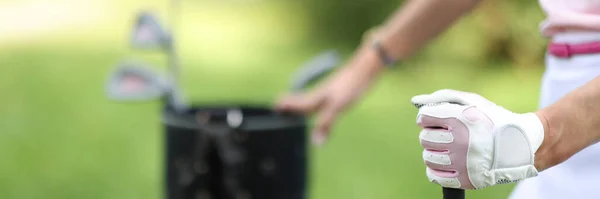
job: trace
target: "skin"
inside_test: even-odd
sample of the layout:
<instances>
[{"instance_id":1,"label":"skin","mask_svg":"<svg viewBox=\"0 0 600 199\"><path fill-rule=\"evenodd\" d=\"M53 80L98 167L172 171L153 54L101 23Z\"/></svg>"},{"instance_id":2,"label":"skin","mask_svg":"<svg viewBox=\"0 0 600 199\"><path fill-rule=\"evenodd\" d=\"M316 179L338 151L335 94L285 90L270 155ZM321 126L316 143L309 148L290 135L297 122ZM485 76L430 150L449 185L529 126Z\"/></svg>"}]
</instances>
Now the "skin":
<instances>
[{"instance_id":1,"label":"skin","mask_svg":"<svg viewBox=\"0 0 600 199\"><path fill-rule=\"evenodd\" d=\"M591 145L600 141L600 102L600 76L582 86L566 95L554 104L537 111L536 113L543 123L545 131L544 141L536 153L535 161L535 166L539 171L544 170L565 161L576 153Z\"/></svg>"},{"instance_id":2,"label":"skin","mask_svg":"<svg viewBox=\"0 0 600 199\"><path fill-rule=\"evenodd\" d=\"M279 99L274 108L280 111L307 114L316 114L317 118L312 135L313 144L320 146L324 144L329 136L332 127L337 117L361 97L378 78L380 73L385 67L377 53L370 45L369 39L355 50L355 53L348 63L310 93L290 94ZM371 35L379 39L381 44L390 57L400 60L406 59L415 53L438 35L443 32L462 16L474 8L480 0L410 0L390 17L387 22Z\"/></svg>"}]
</instances>

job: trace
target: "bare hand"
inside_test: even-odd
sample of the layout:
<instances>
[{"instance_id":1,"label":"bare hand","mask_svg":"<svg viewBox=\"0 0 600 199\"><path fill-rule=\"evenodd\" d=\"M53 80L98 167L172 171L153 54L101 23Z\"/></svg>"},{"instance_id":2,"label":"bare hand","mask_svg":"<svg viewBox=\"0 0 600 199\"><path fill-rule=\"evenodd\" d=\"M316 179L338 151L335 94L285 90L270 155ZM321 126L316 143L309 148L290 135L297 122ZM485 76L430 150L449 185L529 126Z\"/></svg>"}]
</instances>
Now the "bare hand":
<instances>
[{"instance_id":1,"label":"bare hand","mask_svg":"<svg viewBox=\"0 0 600 199\"><path fill-rule=\"evenodd\" d=\"M320 146L324 144L329 137L332 127L340 113L346 110L354 101L358 99L367 88L379 70L380 66L370 67L360 67L363 66L369 66L377 64L376 57L367 52L360 58L356 58L353 65L349 65L338 71L325 82L310 92L295 94L288 94L277 101L275 109L284 112L294 112L309 115L316 114L317 118L312 133L312 140L313 144Z\"/></svg>"}]
</instances>

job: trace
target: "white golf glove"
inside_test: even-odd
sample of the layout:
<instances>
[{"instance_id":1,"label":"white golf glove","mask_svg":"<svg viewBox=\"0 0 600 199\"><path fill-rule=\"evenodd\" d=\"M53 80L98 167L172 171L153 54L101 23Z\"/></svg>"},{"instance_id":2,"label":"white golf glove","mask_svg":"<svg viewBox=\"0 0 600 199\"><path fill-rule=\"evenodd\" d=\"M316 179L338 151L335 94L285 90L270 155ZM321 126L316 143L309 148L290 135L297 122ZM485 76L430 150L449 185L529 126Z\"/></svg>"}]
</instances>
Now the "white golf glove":
<instances>
[{"instance_id":1,"label":"white golf glove","mask_svg":"<svg viewBox=\"0 0 600 199\"><path fill-rule=\"evenodd\" d=\"M534 155L544 139L544 130L540 119L533 113L517 114L503 108L476 94L452 90L440 90L431 94L414 96L411 101L419 110L417 117L417 124L423 128L419 136L421 144L424 148L423 155L427 168L426 172L429 180L444 187L467 189L479 189L498 184L510 183L536 176L538 172L534 166Z\"/></svg>"}]
</instances>

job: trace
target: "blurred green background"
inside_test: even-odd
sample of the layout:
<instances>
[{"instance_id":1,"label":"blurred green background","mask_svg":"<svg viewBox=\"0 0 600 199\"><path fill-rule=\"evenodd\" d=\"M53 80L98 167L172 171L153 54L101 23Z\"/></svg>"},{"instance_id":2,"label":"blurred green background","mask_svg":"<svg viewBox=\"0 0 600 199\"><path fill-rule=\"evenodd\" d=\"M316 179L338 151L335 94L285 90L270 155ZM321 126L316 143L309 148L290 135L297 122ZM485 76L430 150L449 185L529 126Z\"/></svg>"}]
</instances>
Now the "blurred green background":
<instances>
[{"instance_id":1,"label":"blurred green background","mask_svg":"<svg viewBox=\"0 0 600 199\"><path fill-rule=\"evenodd\" d=\"M159 54L134 52L129 47L128 38L135 14L140 8L153 8L164 20L168 19L168 0L0 0L0 199L73 198L98 199L159 199L162 189L162 136L158 102L123 104L108 101L104 95L104 81L116 63L128 56L163 63L164 57ZM419 131L414 122L416 111L409 102L411 96L446 88L477 92L505 107L518 112L536 110L540 78L543 72L544 39L538 33L538 25L543 15L536 2L515 0L499 1L492 0L485 3L412 59L404 61L398 68L389 70L365 98L340 119L329 144L322 148L311 148L310 195L312 199L352 199L441 198L441 188L427 181L417 135ZM190 99L200 105L233 102L270 105L279 96L285 93L292 74L302 62L327 49L339 49L347 59L359 43L364 31L383 22L392 11L402 5L402 0L306 0L300 1L268 0L181 0L175 35L181 52L184 89ZM468 198L498 199L507 197L513 185L504 185L468 193Z\"/></svg>"}]
</instances>

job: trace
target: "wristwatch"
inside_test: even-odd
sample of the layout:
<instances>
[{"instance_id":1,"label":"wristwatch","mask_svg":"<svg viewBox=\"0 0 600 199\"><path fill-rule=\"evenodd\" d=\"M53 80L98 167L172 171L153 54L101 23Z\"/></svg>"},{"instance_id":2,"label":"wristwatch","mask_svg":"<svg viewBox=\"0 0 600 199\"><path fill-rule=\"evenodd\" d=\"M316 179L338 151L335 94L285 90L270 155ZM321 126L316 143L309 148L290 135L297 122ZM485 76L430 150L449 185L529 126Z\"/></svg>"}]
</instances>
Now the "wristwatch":
<instances>
[{"instance_id":1,"label":"wristwatch","mask_svg":"<svg viewBox=\"0 0 600 199\"><path fill-rule=\"evenodd\" d=\"M385 50L381 44L380 40L376 38L377 39L373 39L372 42L371 46L377 53L380 59L384 64L384 66L389 67L393 67L396 65L397 61L397 60L389 56L389 55L386 50Z\"/></svg>"},{"instance_id":2,"label":"wristwatch","mask_svg":"<svg viewBox=\"0 0 600 199\"><path fill-rule=\"evenodd\" d=\"M392 67L396 65L397 61L395 58L392 58L382 44L380 39L376 34L379 27L375 26L377 27L372 28L365 32L363 36L363 42L371 42L370 47L374 50L375 50L377 54L380 59L384 64L387 67Z\"/></svg>"}]
</instances>

